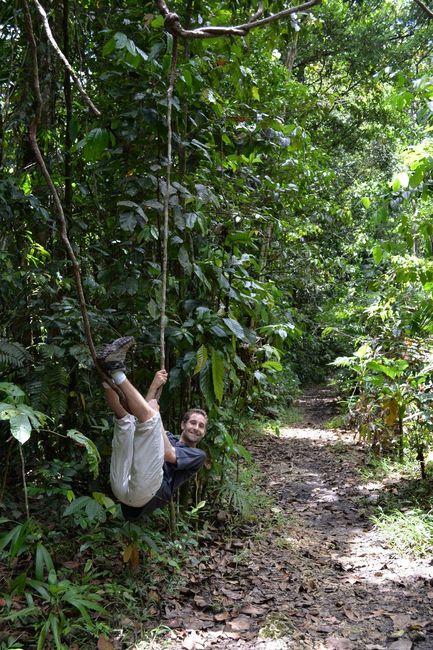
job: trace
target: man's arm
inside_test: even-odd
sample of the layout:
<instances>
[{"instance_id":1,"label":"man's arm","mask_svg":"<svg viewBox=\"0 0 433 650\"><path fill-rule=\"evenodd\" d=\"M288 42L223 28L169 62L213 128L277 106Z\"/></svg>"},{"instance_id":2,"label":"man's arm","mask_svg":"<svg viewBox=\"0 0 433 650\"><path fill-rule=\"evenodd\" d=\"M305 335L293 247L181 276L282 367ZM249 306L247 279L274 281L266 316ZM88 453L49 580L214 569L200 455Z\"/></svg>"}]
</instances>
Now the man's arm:
<instances>
[{"instance_id":1,"label":"man's arm","mask_svg":"<svg viewBox=\"0 0 433 650\"><path fill-rule=\"evenodd\" d=\"M158 401L159 395L159 389L166 383L168 378L168 374L166 370L160 370L156 372L151 384L150 385L145 399L148 401L154 399Z\"/></svg>"}]
</instances>

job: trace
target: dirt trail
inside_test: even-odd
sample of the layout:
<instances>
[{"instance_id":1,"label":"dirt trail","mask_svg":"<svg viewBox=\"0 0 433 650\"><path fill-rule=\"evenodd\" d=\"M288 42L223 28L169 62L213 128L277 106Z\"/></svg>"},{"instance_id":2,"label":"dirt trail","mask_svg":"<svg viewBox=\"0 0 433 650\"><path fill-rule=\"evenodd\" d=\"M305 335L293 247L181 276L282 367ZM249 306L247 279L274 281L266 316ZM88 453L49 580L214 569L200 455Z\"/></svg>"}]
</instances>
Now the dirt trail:
<instances>
[{"instance_id":1,"label":"dirt trail","mask_svg":"<svg viewBox=\"0 0 433 650\"><path fill-rule=\"evenodd\" d=\"M204 648L258 650L384 650L433 650L433 567L429 560L411 560L387 549L368 518L382 485L362 482L358 469L363 464L364 452L355 443L351 434L323 428L324 424L335 412L335 401L326 389L310 389L298 403L304 414L302 423L284 428L278 436L260 438L251 442L250 449L264 474L262 489L272 495L277 505L264 519L226 544L214 538L208 549L208 559L197 567L194 580L182 588L182 597L165 609L165 623L173 628L167 647L197 650Z\"/></svg>"}]
</instances>

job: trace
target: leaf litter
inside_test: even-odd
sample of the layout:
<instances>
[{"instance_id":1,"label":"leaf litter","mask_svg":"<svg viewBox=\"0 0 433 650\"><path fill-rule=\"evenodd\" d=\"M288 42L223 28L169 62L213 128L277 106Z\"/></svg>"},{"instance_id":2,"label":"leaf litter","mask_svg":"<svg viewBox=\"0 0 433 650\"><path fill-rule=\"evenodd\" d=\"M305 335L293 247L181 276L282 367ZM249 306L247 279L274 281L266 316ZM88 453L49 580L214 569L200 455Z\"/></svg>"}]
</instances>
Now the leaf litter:
<instances>
[{"instance_id":1,"label":"leaf litter","mask_svg":"<svg viewBox=\"0 0 433 650\"><path fill-rule=\"evenodd\" d=\"M199 551L204 559L183 568L184 582L176 595L159 593L160 617L148 624L168 626L170 633L150 646L139 642L137 648L200 650L204 648L258 650L429 650L433 647L433 567L428 560L405 557L388 548L369 520L370 509L382 484L362 482L359 473L366 451L355 442L353 433L323 428L324 422L335 414L335 401L328 389L315 389L306 391L299 405L303 412L303 422L282 429L280 434L254 438L248 446L263 474L261 488L273 498L275 505L266 512L261 512L255 521L236 529L236 536L227 541L217 521L211 541Z\"/></svg>"}]
</instances>

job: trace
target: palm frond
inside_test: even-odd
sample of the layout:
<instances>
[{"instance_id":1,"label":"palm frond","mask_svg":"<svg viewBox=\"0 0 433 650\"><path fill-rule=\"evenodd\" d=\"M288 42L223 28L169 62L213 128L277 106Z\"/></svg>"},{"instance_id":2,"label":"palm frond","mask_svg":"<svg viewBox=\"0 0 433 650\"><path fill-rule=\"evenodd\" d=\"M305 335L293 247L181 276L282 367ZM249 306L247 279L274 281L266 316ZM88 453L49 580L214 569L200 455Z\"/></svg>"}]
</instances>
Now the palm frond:
<instances>
[{"instance_id":1,"label":"palm frond","mask_svg":"<svg viewBox=\"0 0 433 650\"><path fill-rule=\"evenodd\" d=\"M6 369L17 369L22 367L30 361L31 357L27 350L19 343L2 338L0 338L0 367L4 367Z\"/></svg>"}]
</instances>

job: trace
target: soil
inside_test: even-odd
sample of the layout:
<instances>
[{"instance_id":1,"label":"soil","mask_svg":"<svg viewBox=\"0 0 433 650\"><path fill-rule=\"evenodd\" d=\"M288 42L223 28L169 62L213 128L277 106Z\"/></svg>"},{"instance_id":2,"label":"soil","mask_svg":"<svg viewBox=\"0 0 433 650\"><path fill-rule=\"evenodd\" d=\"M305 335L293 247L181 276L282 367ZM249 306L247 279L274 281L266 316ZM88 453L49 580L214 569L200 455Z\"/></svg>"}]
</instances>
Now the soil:
<instances>
[{"instance_id":1,"label":"soil","mask_svg":"<svg viewBox=\"0 0 433 650\"><path fill-rule=\"evenodd\" d=\"M224 541L215 533L205 556L191 573L179 596L166 600L162 623L172 631L157 642L138 644L136 648L184 648L191 650L206 648L250 650L385 650L433 650L433 567L430 559L414 559L389 549L369 519L383 486L380 482L365 482L359 472L364 463L366 451L355 441L352 433L323 427L336 412L335 397L326 389L313 388L305 392L299 403L303 416L300 423L283 428L278 435L261 436L252 440L249 448L263 473L262 488L273 498L275 505L257 521L229 539L224 529Z\"/></svg>"}]
</instances>

